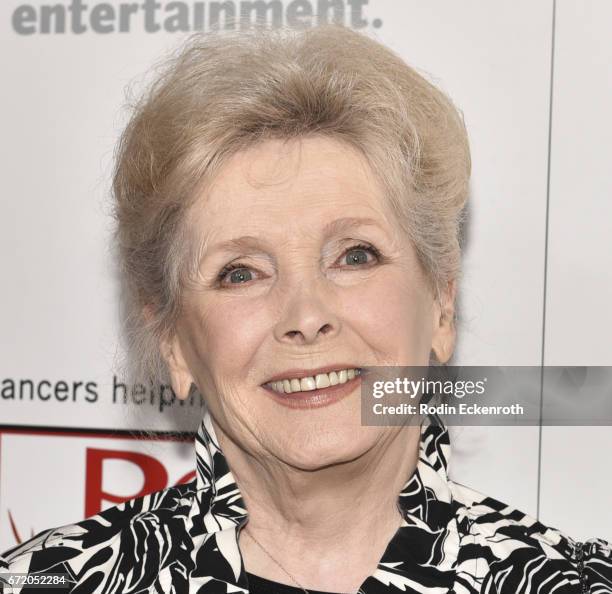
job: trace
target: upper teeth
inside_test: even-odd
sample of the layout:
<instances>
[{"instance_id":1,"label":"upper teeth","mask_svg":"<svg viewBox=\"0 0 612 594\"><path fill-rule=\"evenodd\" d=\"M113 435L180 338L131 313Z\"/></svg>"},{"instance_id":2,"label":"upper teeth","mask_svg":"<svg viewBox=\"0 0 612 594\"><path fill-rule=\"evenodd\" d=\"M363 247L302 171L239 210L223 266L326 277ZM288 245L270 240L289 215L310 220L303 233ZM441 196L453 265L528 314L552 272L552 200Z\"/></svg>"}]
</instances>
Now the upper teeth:
<instances>
[{"instance_id":1,"label":"upper teeth","mask_svg":"<svg viewBox=\"0 0 612 594\"><path fill-rule=\"evenodd\" d=\"M291 393L303 391L309 391L345 383L361 373L360 368L351 368L319 374L301 378L285 379L267 383L264 385L279 393Z\"/></svg>"}]
</instances>

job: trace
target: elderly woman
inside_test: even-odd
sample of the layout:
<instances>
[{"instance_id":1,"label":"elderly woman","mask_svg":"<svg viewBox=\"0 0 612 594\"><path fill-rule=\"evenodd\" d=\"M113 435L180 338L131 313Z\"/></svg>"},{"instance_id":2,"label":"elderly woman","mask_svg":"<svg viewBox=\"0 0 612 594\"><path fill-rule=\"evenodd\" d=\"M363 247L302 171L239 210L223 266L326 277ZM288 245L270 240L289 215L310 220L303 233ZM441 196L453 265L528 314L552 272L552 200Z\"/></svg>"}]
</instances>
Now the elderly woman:
<instances>
[{"instance_id":1,"label":"elderly woman","mask_svg":"<svg viewBox=\"0 0 612 594\"><path fill-rule=\"evenodd\" d=\"M111 508L75 524L47 530L4 554L1 565L10 572L67 574L66 591L85 593L357 593L567 593L612 591L612 552L601 538L581 543L500 502L448 479L450 446L447 428L433 417L399 427L361 425L360 388L368 367L445 364L453 353L455 338L455 294L460 272L459 232L470 176L470 155L463 120L451 101L389 50L367 37L337 25L298 31L255 28L234 33L193 35L162 71L137 105L120 142L114 179L118 242L129 301L128 329L143 375L170 383L180 399L198 389L207 403L195 442L197 479Z\"/></svg>"}]
</instances>

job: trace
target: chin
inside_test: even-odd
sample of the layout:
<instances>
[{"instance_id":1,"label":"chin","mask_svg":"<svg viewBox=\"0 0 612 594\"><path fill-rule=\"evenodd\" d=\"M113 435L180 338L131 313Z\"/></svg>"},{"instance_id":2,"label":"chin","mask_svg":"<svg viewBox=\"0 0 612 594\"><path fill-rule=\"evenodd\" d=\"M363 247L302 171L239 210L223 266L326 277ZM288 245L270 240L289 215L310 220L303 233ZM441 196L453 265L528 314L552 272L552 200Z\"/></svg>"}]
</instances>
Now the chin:
<instances>
[{"instance_id":1,"label":"chin","mask_svg":"<svg viewBox=\"0 0 612 594\"><path fill-rule=\"evenodd\" d=\"M311 431L298 435L294 433L290 440L290 446L284 452L283 457L287 463L303 470L314 470L332 465L349 462L358 458L370 450L376 442L376 437L371 430L376 428L359 426L359 428L345 426L330 428L319 431Z\"/></svg>"}]
</instances>

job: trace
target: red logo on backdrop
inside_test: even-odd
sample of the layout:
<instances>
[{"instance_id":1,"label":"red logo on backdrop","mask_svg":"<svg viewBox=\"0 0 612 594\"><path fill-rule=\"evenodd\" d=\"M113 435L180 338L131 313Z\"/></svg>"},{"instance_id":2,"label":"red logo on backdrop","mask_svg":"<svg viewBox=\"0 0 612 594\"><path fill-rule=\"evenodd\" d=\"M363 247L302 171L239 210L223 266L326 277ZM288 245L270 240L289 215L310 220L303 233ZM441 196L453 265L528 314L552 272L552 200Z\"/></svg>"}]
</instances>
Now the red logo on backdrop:
<instances>
[{"instance_id":1,"label":"red logo on backdrop","mask_svg":"<svg viewBox=\"0 0 612 594\"><path fill-rule=\"evenodd\" d=\"M164 464L151 455L130 451L93 448L86 448L85 490L84 517L89 517L102 511L104 503L118 504L170 487L168 473ZM104 487L104 463L108 460L122 460L134 465L140 469L144 478L142 486L138 492L132 493L114 493ZM24 542L10 509L7 510L10 527L17 544ZM190 471L179 479L174 485L186 484L195 478L196 472ZM31 527L28 539L34 536L37 532Z\"/></svg>"},{"instance_id":2,"label":"red logo on backdrop","mask_svg":"<svg viewBox=\"0 0 612 594\"><path fill-rule=\"evenodd\" d=\"M155 458L146 454L128 451L87 448L86 453L85 518L99 513L102 509L104 501L118 504L168 487L168 474L163 464ZM105 460L123 460L138 466L144 477L143 485L138 492L129 494L122 493L118 494L105 491L103 484L103 469ZM176 485L190 482L195 476L195 471L191 471L177 481Z\"/></svg>"}]
</instances>

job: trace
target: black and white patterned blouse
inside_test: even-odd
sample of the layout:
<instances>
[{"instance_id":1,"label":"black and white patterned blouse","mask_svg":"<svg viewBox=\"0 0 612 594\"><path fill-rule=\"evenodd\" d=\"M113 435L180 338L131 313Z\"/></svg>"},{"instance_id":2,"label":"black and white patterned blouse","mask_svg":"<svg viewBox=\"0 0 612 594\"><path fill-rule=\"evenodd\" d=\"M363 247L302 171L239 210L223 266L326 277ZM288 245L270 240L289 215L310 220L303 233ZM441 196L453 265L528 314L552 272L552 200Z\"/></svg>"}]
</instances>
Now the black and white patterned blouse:
<instances>
[{"instance_id":1,"label":"black and white patterned blouse","mask_svg":"<svg viewBox=\"0 0 612 594\"><path fill-rule=\"evenodd\" d=\"M438 417L430 417L422 424L419 461L415 473L406 483L398 499L405 520L390 541L375 572L361 584L362 594L463 594L472 593L503 594L549 594L612 593L612 547L597 537L580 544L554 528L545 526L532 517L447 478L450 447L449 433ZM194 481L125 502L77 523L45 531L0 555L0 573L68 573L74 582L66 591L76 594L145 593L184 594L210 594L249 593L249 583L238 545L238 531L248 517L241 494L217 441L208 410L201 421L195 442L197 472ZM25 588L13 592L39 593L46 590Z\"/></svg>"}]
</instances>

